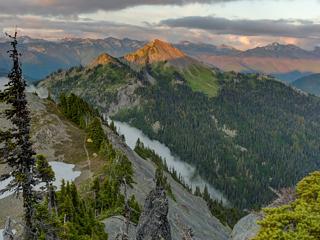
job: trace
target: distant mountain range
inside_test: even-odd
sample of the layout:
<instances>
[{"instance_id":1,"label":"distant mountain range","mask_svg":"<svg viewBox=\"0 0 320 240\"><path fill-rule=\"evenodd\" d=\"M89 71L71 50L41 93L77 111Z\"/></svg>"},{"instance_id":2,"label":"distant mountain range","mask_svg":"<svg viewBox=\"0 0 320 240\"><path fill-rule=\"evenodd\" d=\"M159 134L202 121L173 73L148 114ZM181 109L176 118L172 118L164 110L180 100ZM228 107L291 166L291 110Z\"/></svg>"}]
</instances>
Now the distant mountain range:
<instances>
[{"instance_id":1,"label":"distant mountain range","mask_svg":"<svg viewBox=\"0 0 320 240\"><path fill-rule=\"evenodd\" d=\"M226 45L216 46L211 44L199 43L193 43L188 41L184 41L173 45L177 48L189 55L201 61L212 65L226 71L249 72L260 72L272 75L286 82L291 82L306 75L320 72L320 48L316 48L312 51L308 51L294 45L284 45L277 43L242 51ZM59 69L66 69L73 66L86 65L99 55L104 52L114 57L119 57L135 51L144 46L146 42L126 38L122 39L118 39L110 37L103 39L92 39L66 38L59 41L48 41L40 39L34 39L27 37L20 37L20 50L23 55L22 60L24 73L26 78L31 81L42 79L50 73ZM7 54L8 43L1 39L0 44L0 74L7 72L10 67Z\"/></svg>"},{"instance_id":2,"label":"distant mountain range","mask_svg":"<svg viewBox=\"0 0 320 240\"><path fill-rule=\"evenodd\" d=\"M21 37L19 43L19 49L22 54L22 65L23 71L27 80L32 81L40 80L58 69L66 69L74 66L85 65L90 62L99 55L104 52L108 52L110 55L118 57L135 50L142 46L144 42L128 39L121 39L121 40L113 38L99 39L96 40L90 39L66 38L59 41L48 41L40 39L34 39L27 37ZM1 72L7 72L10 67L7 51L9 44L4 41L0 41L0 65L2 70Z\"/></svg>"},{"instance_id":3,"label":"distant mountain range","mask_svg":"<svg viewBox=\"0 0 320 240\"><path fill-rule=\"evenodd\" d=\"M286 82L291 82L301 77L312 73L316 73L320 72L320 59L319 48L316 48L312 51L308 51L300 48L294 45L284 45L277 43L273 43L263 47L259 47L240 52L234 50L224 54L219 54L209 51L206 53L200 53L195 56L202 61L212 64L221 69L230 71L249 72L260 72L272 75Z\"/></svg>"}]
</instances>

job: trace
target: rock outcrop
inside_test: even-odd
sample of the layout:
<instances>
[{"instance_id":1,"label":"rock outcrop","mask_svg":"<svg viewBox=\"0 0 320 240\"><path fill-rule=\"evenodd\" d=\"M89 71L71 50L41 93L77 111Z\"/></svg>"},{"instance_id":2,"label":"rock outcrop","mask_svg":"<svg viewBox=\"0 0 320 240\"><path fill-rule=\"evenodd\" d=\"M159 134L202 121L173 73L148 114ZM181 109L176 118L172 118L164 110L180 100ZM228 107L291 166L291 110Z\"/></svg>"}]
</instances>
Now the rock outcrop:
<instances>
[{"instance_id":1,"label":"rock outcrop","mask_svg":"<svg viewBox=\"0 0 320 240\"><path fill-rule=\"evenodd\" d=\"M169 204L167 199L166 194L163 188L158 186L153 190L151 191L147 197L145 202L144 209L140 218L137 230L136 240L172 240L171 234L171 230L170 225L168 219Z\"/></svg>"},{"instance_id":2,"label":"rock outcrop","mask_svg":"<svg viewBox=\"0 0 320 240\"><path fill-rule=\"evenodd\" d=\"M103 222L105 225L105 230L109 235L109 240L116 240L119 235L119 231L121 234L125 228L124 224L125 220L123 216L119 215L120 216L114 216L104 220ZM128 240L135 240L136 230L136 226L135 224L131 222L129 225L128 232Z\"/></svg>"},{"instance_id":3,"label":"rock outcrop","mask_svg":"<svg viewBox=\"0 0 320 240\"><path fill-rule=\"evenodd\" d=\"M183 52L179 50L172 45L166 42L156 39L155 39L136 51L136 52L128 54L124 57L128 62L133 62L137 64L146 64L164 61L171 61L175 59L185 58L186 56Z\"/></svg>"},{"instance_id":4,"label":"rock outcrop","mask_svg":"<svg viewBox=\"0 0 320 240\"><path fill-rule=\"evenodd\" d=\"M230 228L225 226L216 218L210 213L206 203L202 198L195 196L187 191L181 184L177 182L168 174L164 173L171 187L176 199L174 200L168 197L169 207L168 218L170 225L172 237L172 240L181 240L185 235L185 230L191 228L193 231L193 239L198 240L228 240L231 232ZM156 167L154 163L148 160L143 159L134 152L128 145L124 143L120 136L117 135L107 128L104 128L107 132L110 141L115 148L124 152L133 165L134 173L134 181L137 183L133 185L133 189L128 189L129 196L130 195L134 194L140 206L145 204L147 197L153 189ZM117 232L109 231L110 236L114 236L118 231L123 223L119 223L117 227Z\"/></svg>"},{"instance_id":5,"label":"rock outcrop","mask_svg":"<svg viewBox=\"0 0 320 240\"><path fill-rule=\"evenodd\" d=\"M90 63L88 65L89 68L93 68L99 65L103 65L107 64L112 63L116 64L118 61L114 58L106 53L104 53L100 55Z\"/></svg>"},{"instance_id":6,"label":"rock outcrop","mask_svg":"<svg viewBox=\"0 0 320 240\"><path fill-rule=\"evenodd\" d=\"M12 227L12 221L10 217L8 217L6 221L4 230L3 231L2 236L3 240L13 240L14 238L14 233Z\"/></svg>"},{"instance_id":7,"label":"rock outcrop","mask_svg":"<svg viewBox=\"0 0 320 240\"><path fill-rule=\"evenodd\" d=\"M252 213L248 215L239 220L237 224L234 227L229 240L249 240L256 236L259 231L260 227L257 223L257 221L261 220L261 216L257 214L253 213Z\"/></svg>"}]
</instances>

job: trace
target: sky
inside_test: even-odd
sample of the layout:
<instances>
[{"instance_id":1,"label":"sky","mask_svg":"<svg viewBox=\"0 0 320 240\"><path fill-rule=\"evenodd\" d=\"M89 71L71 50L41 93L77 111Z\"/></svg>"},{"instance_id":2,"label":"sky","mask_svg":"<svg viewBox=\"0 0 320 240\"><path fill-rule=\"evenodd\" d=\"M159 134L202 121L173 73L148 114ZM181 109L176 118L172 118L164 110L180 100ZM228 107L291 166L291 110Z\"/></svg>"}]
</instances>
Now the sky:
<instances>
[{"instance_id":1,"label":"sky","mask_svg":"<svg viewBox=\"0 0 320 240\"><path fill-rule=\"evenodd\" d=\"M320 0L13 0L0 0L0 33L9 32L17 25L20 35L26 35L36 38L43 38L51 40L55 40L67 37L94 38L100 38L111 37L122 38L126 37L141 40L150 40L157 38L173 42L188 41L209 43L218 45L225 44L241 49L246 49L264 45L274 42L286 44L295 44L307 49L311 49L320 44Z\"/></svg>"}]
</instances>

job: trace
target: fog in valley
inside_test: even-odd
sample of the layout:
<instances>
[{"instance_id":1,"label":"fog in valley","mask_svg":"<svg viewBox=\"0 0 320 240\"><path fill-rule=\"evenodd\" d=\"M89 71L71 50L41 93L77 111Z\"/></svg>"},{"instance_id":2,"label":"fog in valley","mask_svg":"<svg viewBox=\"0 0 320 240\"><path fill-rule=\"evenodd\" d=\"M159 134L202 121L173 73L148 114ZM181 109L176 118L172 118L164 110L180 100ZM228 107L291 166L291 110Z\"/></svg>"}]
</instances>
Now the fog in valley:
<instances>
[{"instance_id":1,"label":"fog in valley","mask_svg":"<svg viewBox=\"0 0 320 240\"><path fill-rule=\"evenodd\" d=\"M191 186L194 190L196 186L199 186L202 191L206 184L210 194L214 199L221 200L224 204L228 203L224 196L211 185L197 174L195 168L189 164L183 161L177 156L175 156L167 146L163 144L156 140L152 140L147 136L140 130L129 125L129 124L117 121L114 121L119 133L125 136L125 140L128 146L133 150L138 139L143 142L145 146L153 150L160 156L165 159L167 164L170 169L174 168L183 178L186 183Z\"/></svg>"}]
</instances>

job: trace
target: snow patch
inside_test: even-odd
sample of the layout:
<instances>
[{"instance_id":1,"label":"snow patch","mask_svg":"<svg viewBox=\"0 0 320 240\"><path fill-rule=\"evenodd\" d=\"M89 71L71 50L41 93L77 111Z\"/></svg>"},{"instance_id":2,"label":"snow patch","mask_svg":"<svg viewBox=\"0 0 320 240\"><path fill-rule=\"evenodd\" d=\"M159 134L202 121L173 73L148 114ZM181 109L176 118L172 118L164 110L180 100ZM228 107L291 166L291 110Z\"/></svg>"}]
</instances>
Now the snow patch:
<instances>
[{"instance_id":1,"label":"snow patch","mask_svg":"<svg viewBox=\"0 0 320 240\"><path fill-rule=\"evenodd\" d=\"M53 162L49 162L52 168L55 173L55 178L56 178L53 184L59 191L62 180L63 179L66 181L73 181L78 177L79 177L81 173L80 171L76 171L74 170L75 166L74 164L69 164L61 162L51 161ZM0 182L0 190L2 190L9 184L12 179L13 178L10 178ZM6 198L14 193L13 191L9 191L5 193L1 195L0 194L0 199ZM41 184L35 187L38 191L43 185L44 184Z\"/></svg>"},{"instance_id":2,"label":"snow patch","mask_svg":"<svg viewBox=\"0 0 320 240\"><path fill-rule=\"evenodd\" d=\"M42 87L38 88L31 84L31 85L29 84L26 89L26 92L33 93L37 93L37 95L41 98L47 98L48 96L48 90ZM0 91L4 90L7 87L5 86L8 82L8 78L4 77L0 77Z\"/></svg>"}]
</instances>

